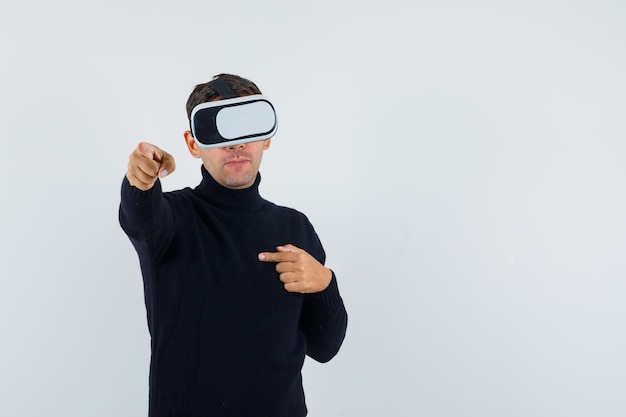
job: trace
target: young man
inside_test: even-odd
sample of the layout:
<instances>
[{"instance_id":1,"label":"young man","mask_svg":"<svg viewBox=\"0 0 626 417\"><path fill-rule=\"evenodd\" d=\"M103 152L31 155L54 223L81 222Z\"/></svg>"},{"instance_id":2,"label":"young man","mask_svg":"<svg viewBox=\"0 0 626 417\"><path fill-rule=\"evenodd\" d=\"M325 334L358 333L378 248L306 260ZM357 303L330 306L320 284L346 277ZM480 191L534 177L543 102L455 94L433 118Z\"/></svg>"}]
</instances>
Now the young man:
<instances>
[{"instance_id":1,"label":"young man","mask_svg":"<svg viewBox=\"0 0 626 417\"><path fill-rule=\"evenodd\" d=\"M260 179L259 168L263 152L269 148L271 139L209 149L201 147L188 129L183 135L191 155L202 160L202 181L197 187L170 192L162 192L160 179L175 171L174 157L156 146L142 141L130 155L127 172L122 185L120 211L120 224L137 251L143 275L148 325L151 337L150 390L149 411L150 417L173 416L243 416L299 417L307 415L301 375L305 354L322 363L336 356L345 336L347 316L334 273L324 266L325 253L312 225L304 215L292 209L275 205L263 199L258 190ZM221 73L220 78L237 97L261 94L255 83L237 76ZM188 117L198 104L222 99L211 83L196 85L187 102Z\"/></svg>"}]
</instances>

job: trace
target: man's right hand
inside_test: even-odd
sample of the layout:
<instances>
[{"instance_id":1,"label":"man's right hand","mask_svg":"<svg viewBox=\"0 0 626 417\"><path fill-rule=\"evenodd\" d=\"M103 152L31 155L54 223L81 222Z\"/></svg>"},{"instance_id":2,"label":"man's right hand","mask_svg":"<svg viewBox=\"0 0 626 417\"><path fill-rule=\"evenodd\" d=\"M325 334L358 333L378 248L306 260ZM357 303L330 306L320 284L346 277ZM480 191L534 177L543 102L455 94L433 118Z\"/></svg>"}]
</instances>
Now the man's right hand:
<instances>
[{"instance_id":1,"label":"man's right hand","mask_svg":"<svg viewBox=\"0 0 626 417\"><path fill-rule=\"evenodd\" d=\"M135 150L129 155L129 160L126 177L131 185L143 191L146 191L152 188L159 177L163 178L175 170L175 162L174 157L156 146L145 142L140 142Z\"/></svg>"}]
</instances>

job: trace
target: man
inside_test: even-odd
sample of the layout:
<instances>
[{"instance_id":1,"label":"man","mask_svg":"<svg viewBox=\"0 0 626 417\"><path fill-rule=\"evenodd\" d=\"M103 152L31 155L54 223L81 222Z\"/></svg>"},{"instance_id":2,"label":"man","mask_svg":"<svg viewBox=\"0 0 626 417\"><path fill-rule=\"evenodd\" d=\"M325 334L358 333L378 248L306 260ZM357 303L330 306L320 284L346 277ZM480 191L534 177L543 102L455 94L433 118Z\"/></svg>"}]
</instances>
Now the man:
<instances>
[{"instance_id":1,"label":"man","mask_svg":"<svg viewBox=\"0 0 626 417\"><path fill-rule=\"evenodd\" d=\"M343 341L347 325L347 316L334 273L324 266L325 252L311 224L304 215L292 209L275 205L263 199L258 190L260 179L259 168L264 150L269 148L271 139L213 148L201 147L189 129L183 136L191 155L202 160L202 180L198 187L163 193L160 181L175 170L175 158L155 145L141 142L130 156L121 192L120 223L137 251L143 276L148 325L151 337L149 416L245 416L300 417L307 415L301 375L305 354L322 363L335 357ZM221 74L217 77L238 97L260 94L258 87L250 81L234 75ZM187 102L188 117L198 104L222 99L212 83L196 85Z\"/></svg>"}]
</instances>

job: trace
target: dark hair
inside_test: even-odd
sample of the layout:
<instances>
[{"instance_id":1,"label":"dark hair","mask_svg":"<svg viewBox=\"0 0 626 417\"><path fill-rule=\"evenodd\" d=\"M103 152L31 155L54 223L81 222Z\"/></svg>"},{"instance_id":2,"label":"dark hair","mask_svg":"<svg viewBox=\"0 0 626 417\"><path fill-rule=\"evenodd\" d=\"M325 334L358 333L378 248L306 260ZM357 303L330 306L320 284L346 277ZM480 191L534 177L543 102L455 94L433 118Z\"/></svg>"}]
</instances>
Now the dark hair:
<instances>
[{"instance_id":1,"label":"dark hair","mask_svg":"<svg viewBox=\"0 0 626 417\"><path fill-rule=\"evenodd\" d=\"M219 74L213 77L222 79L237 96L246 96L256 94L261 94L260 89L251 81L236 75L228 74ZM188 119L190 119L193 108L199 104L215 100L220 96L213 88L209 86L209 82L196 85L196 86L190 95L187 102L186 107Z\"/></svg>"}]
</instances>

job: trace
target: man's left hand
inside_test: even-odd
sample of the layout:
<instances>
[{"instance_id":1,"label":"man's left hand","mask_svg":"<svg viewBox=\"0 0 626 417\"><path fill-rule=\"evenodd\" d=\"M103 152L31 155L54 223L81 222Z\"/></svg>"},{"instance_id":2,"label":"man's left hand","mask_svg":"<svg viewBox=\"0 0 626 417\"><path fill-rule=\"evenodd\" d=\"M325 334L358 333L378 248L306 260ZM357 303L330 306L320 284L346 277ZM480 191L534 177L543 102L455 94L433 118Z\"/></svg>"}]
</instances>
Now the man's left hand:
<instances>
[{"instance_id":1,"label":"man's left hand","mask_svg":"<svg viewBox=\"0 0 626 417\"><path fill-rule=\"evenodd\" d=\"M332 278L332 272L304 250L290 244L276 247L276 252L263 252L258 255L259 260L265 262L276 262L275 268L279 275L279 279L284 285L285 290L289 292L308 293L315 293L320 292L326 289L330 283Z\"/></svg>"}]
</instances>

